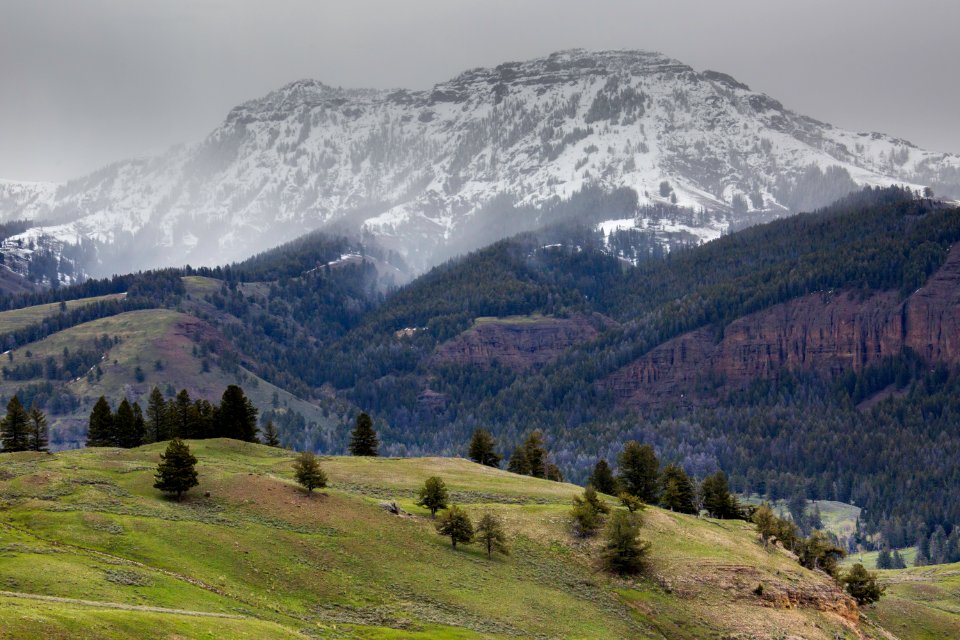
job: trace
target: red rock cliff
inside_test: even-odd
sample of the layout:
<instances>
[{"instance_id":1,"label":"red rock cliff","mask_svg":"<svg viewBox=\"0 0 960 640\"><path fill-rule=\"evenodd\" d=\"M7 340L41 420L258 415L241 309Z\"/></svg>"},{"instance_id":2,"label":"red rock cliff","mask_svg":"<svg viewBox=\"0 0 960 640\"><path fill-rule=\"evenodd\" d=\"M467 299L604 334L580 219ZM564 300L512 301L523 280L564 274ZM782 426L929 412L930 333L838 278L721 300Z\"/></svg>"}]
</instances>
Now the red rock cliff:
<instances>
[{"instance_id":1,"label":"red rock cliff","mask_svg":"<svg viewBox=\"0 0 960 640\"><path fill-rule=\"evenodd\" d=\"M865 297L850 291L811 294L743 317L724 327L722 338L713 329L699 329L669 340L607 378L603 383L623 403L635 406L653 406L671 402L684 403L696 400L706 385L720 384L723 390L741 389L757 378L770 378L782 370L807 371L833 376L850 369L857 371L885 356L898 354L906 345L928 360L960 364L960 246L954 246L942 268L922 288L901 302L895 292L880 292Z\"/></svg>"}]
</instances>

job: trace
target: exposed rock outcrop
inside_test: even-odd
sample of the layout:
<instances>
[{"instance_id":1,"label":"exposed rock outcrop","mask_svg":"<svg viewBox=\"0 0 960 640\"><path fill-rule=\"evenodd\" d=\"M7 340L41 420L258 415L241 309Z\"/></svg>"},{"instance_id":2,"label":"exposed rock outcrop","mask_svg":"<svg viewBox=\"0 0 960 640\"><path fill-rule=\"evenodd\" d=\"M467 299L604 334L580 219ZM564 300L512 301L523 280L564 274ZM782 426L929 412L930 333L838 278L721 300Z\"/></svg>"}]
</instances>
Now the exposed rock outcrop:
<instances>
[{"instance_id":1,"label":"exposed rock outcrop","mask_svg":"<svg viewBox=\"0 0 960 640\"><path fill-rule=\"evenodd\" d=\"M490 367L494 362L517 371L526 370L546 363L568 348L591 339L601 331L615 325L613 321L597 313L591 316L577 315L569 318L533 317L486 319L476 322L471 328L439 346L432 359L434 364L452 363Z\"/></svg>"},{"instance_id":2,"label":"exposed rock outcrop","mask_svg":"<svg viewBox=\"0 0 960 640\"><path fill-rule=\"evenodd\" d=\"M852 291L824 292L807 295L737 319L724 327L721 336L714 328L701 328L667 341L607 378L602 384L623 403L634 406L655 406L668 403L685 404L703 400L714 392L745 388L752 380L770 378L785 370L811 372L833 377L849 370L858 371L908 347L927 360L960 364L960 246L954 246L944 266L921 288L902 302L896 292L880 292L867 295Z\"/></svg>"}]
</instances>

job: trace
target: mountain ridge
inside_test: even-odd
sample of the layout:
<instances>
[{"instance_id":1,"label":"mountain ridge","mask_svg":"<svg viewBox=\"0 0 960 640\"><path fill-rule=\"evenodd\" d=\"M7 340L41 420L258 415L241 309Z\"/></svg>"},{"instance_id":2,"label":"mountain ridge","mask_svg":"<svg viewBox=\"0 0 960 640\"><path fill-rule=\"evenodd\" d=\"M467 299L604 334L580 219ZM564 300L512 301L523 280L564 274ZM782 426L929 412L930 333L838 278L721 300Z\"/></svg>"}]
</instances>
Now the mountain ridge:
<instances>
[{"instance_id":1,"label":"mountain ridge","mask_svg":"<svg viewBox=\"0 0 960 640\"><path fill-rule=\"evenodd\" d=\"M718 71L699 71L664 55L650 52L570 50L527 61L469 70L426 90L337 89L316 80L299 80L236 107L201 143L173 148L160 156L116 163L30 200L26 205L3 207L0 217L27 217L46 222L2 243L4 253L24 252L22 245L51 238L67 246L86 241L98 248L90 272L108 272L117 265L139 268L188 263L209 265L242 258L310 231L340 225L374 238L421 271L445 257L444 248L455 243L468 251L478 216L491 218L490 204L502 198L508 213L495 219L487 242L536 226L543 207L589 188L633 190L639 205L682 206L714 212L719 229L742 226L749 220L815 208L863 185L907 184L960 195L960 156L924 151L901 139L883 135L848 132L792 112L773 99ZM643 215L635 213L633 226L644 227Z\"/></svg>"}]
</instances>

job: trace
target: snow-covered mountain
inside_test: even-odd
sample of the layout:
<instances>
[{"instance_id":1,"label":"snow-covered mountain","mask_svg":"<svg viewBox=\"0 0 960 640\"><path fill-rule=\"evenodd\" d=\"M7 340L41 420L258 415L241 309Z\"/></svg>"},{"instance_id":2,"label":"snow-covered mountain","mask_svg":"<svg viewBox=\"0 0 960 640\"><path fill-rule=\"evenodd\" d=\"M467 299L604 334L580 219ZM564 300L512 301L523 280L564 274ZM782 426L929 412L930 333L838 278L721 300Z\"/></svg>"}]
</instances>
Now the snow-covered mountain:
<instances>
[{"instance_id":1,"label":"snow-covered mountain","mask_svg":"<svg viewBox=\"0 0 960 640\"><path fill-rule=\"evenodd\" d=\"M677 205L710 211L702 238L757 217L816 207L860 185L908 184L917 188L931 186L940 194L960 196L960 156L924 151L904 140L876 133L852 133L789 111L778 102L721 73L696 70L660 54L637 51L588 52L576 49L529 61L471 70L426 91L338 89L310 80L296 82L233 109L222 123L200 144L175 148L158 157L119 162L55 189L40 190L28 197L0 197L0 220L29 215L44 224L5 241L4 250L49 236L69 246L81 239L97 241L105 268L218 263L239 259L316 228L361 229L405 255L413 267L424 268L452 249L469 248L478 227L484 227L483 241L537 224L537 208L589 188L633 188L641 204ZM655 228L648 219L635 221L640 228ZM497 208L496 220L481 220ZM504 202L517 214L504 215Z\"/></svg>"}]
</instances>

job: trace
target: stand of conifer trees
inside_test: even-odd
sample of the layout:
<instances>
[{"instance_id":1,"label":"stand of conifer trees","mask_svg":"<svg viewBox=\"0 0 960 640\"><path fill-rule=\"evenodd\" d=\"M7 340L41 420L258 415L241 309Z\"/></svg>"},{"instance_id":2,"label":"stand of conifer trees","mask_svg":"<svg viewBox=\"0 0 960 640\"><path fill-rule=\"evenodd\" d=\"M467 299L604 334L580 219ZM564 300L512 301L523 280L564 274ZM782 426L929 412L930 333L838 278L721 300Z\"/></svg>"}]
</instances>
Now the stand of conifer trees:
<instances>
[{"instance_id":1,"label":"stand of conifer trees","mask_svg":"<svg viewBox=\"0 0 960 640\"><path fill-rule=\"evenodd\" d=\"M258 410L238 385L229 385L223 393L220 404L216 405L202 399L192 400L187 390L182 390L173 398L166 400L158 388L154 388L149 396L145 414L138 403L124 399L114 413L105 397L100 396L90 415L87 446L111 446L129 448L173 438L195 439L218 438L230 438L252 442L256 442Z\"/></svg>"}]
</instances>

